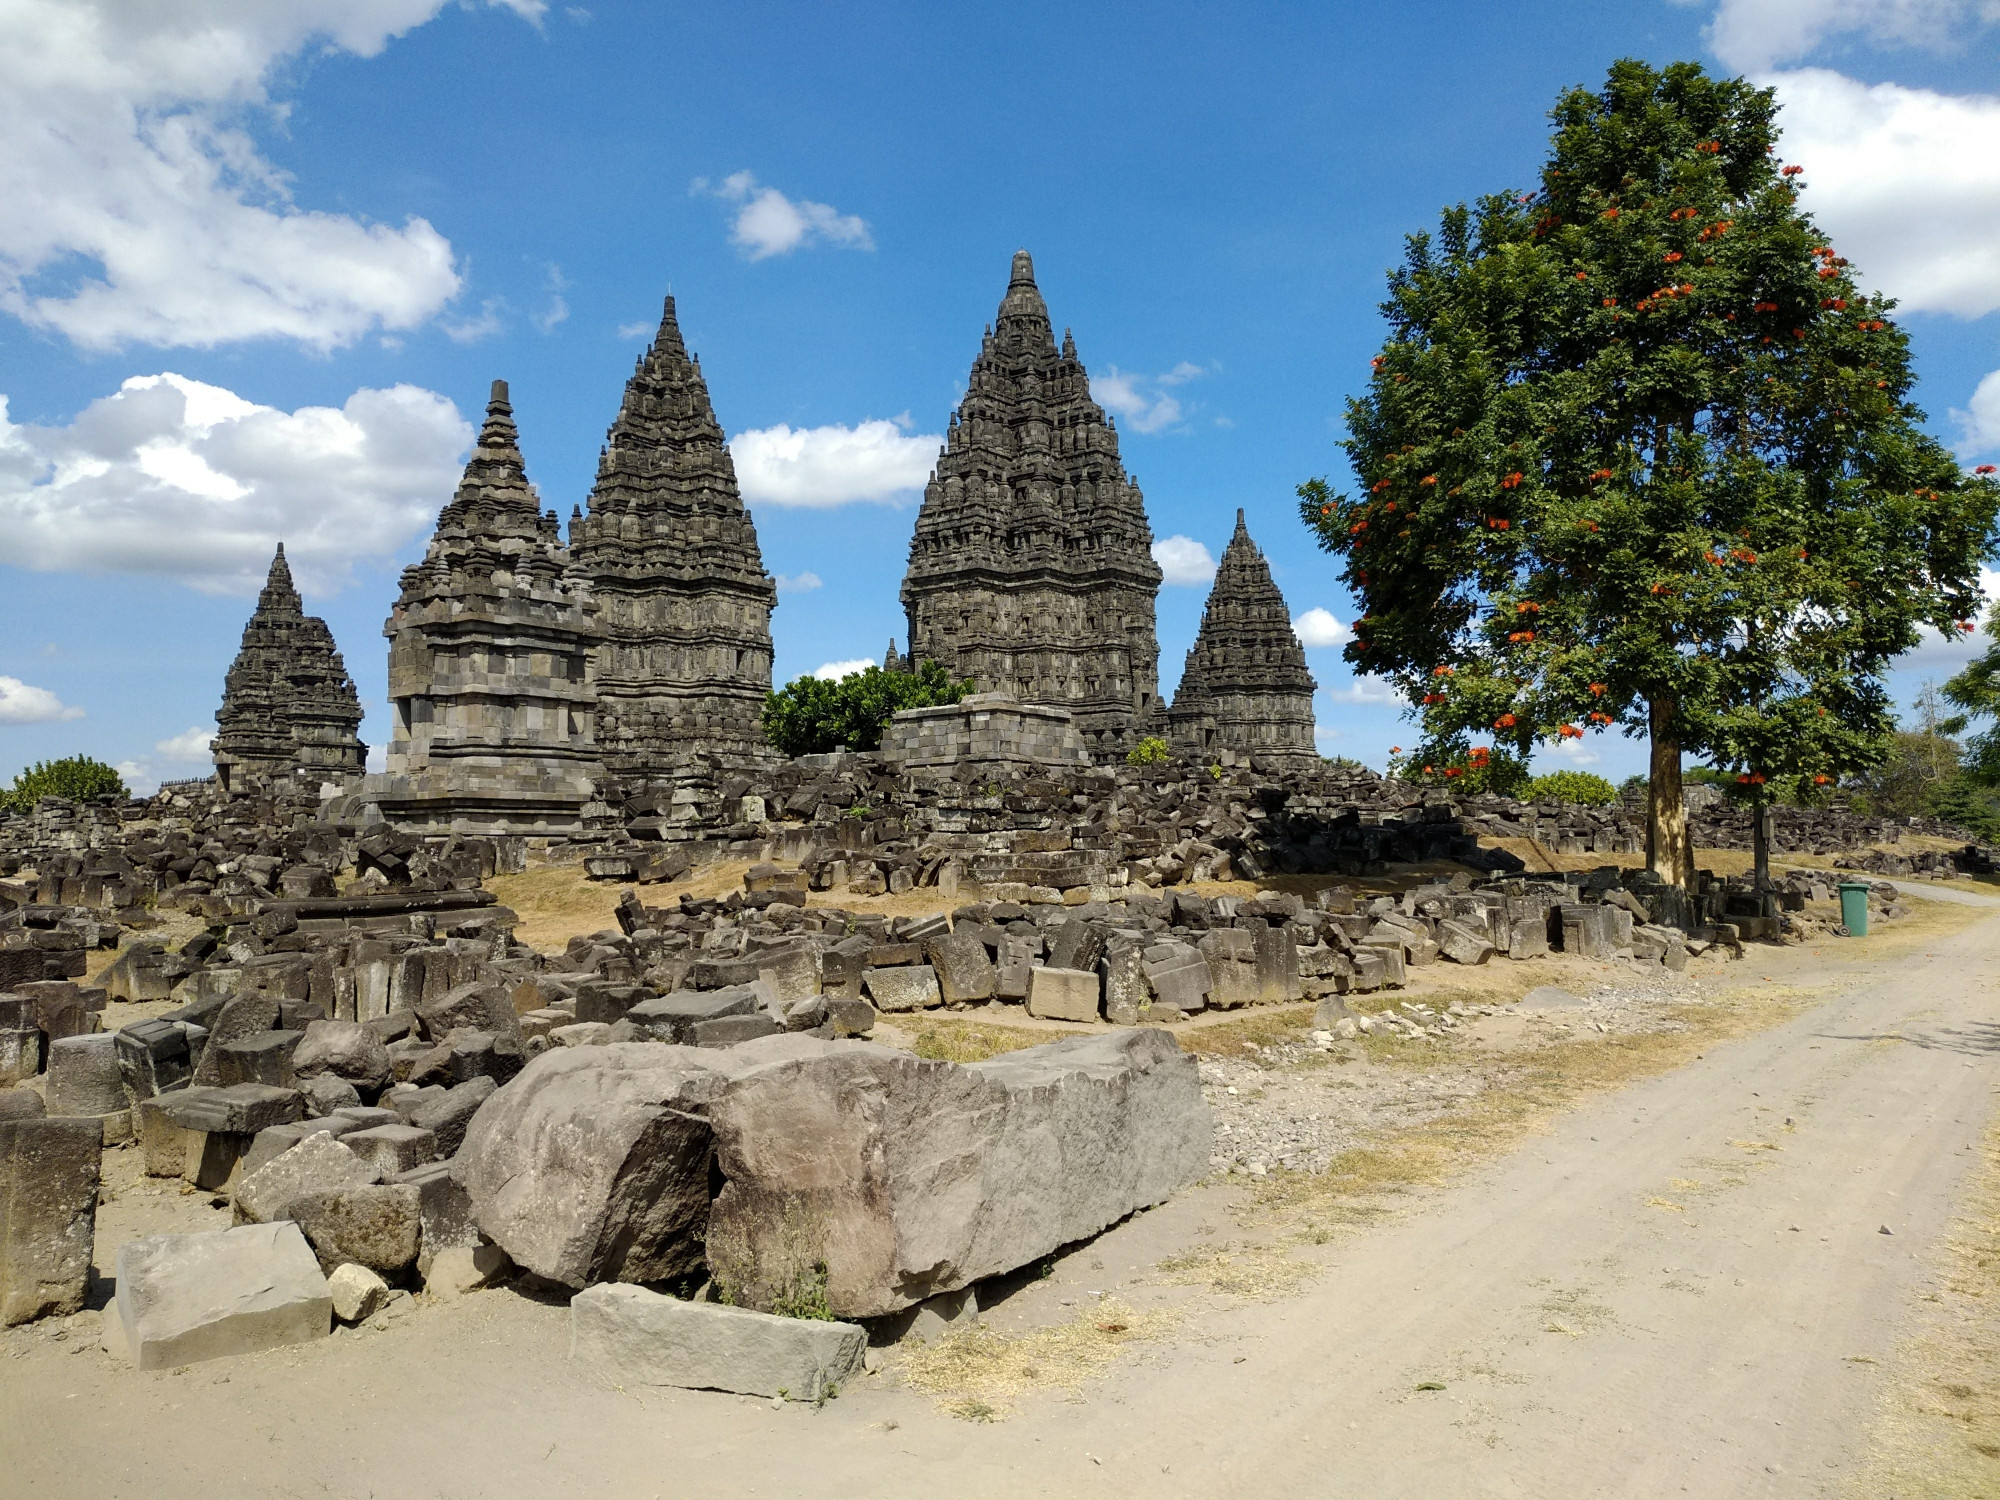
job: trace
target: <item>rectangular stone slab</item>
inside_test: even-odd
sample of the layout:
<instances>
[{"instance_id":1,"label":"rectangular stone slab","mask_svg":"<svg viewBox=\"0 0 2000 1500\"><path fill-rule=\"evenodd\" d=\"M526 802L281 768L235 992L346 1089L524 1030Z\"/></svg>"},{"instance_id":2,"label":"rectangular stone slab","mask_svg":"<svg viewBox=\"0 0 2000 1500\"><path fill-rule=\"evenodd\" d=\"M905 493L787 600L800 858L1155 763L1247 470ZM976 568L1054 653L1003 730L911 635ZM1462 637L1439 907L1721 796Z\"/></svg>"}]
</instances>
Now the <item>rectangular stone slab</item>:
<instances>
[{"instance_id":1,"label":"rectangular stone slab","mask_svg":"<svg viewBox=\"0 0 2000 1500\"><path fill-rule=\"evenodd\" d=\"M196 1234L155 1236L129 1242L118 1251L116 1306L130 1356L138 1369L160 1369L324 1338L331 1328L332 1300L318 1260L297 1225L288 1221Z\"/></svg>"},{"instance_id":2,"label":"rectangular stone slab","mask_svg":"<svg viewBox=\"0 0 2000 1500\"><path fill-rule=\"evenodd\" d=\"M44 1316L73 1313L82 1307L89 1281L101 1159L101 1125L93 1119L49 1118L0 1121L0 1326L10 1326Z\"/></svg>"},{"instance_id":3,"label":"rectangular stone slab","mask_svg":"<svg viewBox=\"0 0 2000 1500\"><path fill-rule=\"evenodd\" d=\"M783 1317L711 1303L686 1302L630 1285L609 1284L592 1287L571 1300L571 1357L623 1382L714 1390L816 1402L860 1372L866 1348L866 1330L851 1323Z\"/></svg>"}]
</instances>

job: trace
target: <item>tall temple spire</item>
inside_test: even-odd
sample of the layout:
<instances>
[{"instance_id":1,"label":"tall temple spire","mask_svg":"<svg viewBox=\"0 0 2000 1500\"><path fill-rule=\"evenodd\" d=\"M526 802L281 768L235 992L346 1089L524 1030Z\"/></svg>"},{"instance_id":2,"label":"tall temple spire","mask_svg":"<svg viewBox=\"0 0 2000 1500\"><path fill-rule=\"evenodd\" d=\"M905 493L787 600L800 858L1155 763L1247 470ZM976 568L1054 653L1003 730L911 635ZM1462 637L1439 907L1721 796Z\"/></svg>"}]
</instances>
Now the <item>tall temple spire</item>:
<instances>
[{"instance_id":1,"label":"tall temple spire","mask_svg":"<svg viewBox=\"0 0 2000 1500\"><path fill-rule=\"evenodd\" d=\"M211 752L223 790L237 793L259 778L292 778L316 788L327 782L342 784L361 776L367 750L357 736L362 714L356 690L325 621L305 613L281 543L277 547L256 607L245 627L239 653L228 672Z\"/></svg>"},{"instance_id":2,"label":"tall temple spire","mask_svg":"<svg viewBox=\"0 0 2000 1500\"><path fill-rule=\"evenodd\" d=\"M1141 493L1122 467L1115 432L1090 393L1089 378L1068 332L1059 350L1027 250L1016 251L997 318L985 332L917 519L901 596L909 619L909 663L934 659L986 690L1070 708L1087 743L1099 757L1119 755L1148 730L1159 711L1154 601L1161 581Z\"/></svg>"},{"instance_id":3,"label":"tall temple spire","mask_svg":"<svg viewBox=\"0 0 2000 1500\"><path fill-rule=\"evenodd\" d=\"M1221 559L1195 644L1189 653L1169 716L1170 737L1175 753L1212 760L1221 751L1281 760L1316 757L1312 700L1315 686L1283 597L1272 578L1267 560L1248 533L1244 510L1238 509L1234 533Z\"/></svg>"},{"instance_id":4,"label":"tall temple spire","mask_svg":"<svg viewBox=\"0 0 2000 1500\"><path fill-rule=\"evenodd\" d=\"M771 681L769 617L776 599L704 379L680 332L674 297L666 297L659 331L634 369L602 452L586 515L571 521L571 567L592 589L601 606L606 640L599 652L597 738L607 764L619 774L643 777L672 770L709 751L754 757L769 754L759 717Z\"/></svg>"}]
</instances>

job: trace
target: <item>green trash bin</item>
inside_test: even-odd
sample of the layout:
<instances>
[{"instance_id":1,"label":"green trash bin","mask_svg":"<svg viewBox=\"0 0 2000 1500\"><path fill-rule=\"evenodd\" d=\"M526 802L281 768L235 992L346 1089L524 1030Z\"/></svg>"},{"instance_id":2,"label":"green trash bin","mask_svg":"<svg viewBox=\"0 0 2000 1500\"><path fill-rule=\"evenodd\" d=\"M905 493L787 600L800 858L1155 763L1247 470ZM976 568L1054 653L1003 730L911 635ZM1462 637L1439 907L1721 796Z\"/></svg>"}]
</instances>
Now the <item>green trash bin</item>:
<instances>
[{"instance_id":1,"label":"green trash bin","mask_svg":"<svg viewBox=\"0 0 2000 1500\"><path fill-rule=\"evenodd\" d=\"M1869 883L1853 882L1843 882L1838 886L1839 891L1843 923L1851 937L1864 937L1868 935L1868 897L1871 887Z\"/></svg>"}]
</instances>

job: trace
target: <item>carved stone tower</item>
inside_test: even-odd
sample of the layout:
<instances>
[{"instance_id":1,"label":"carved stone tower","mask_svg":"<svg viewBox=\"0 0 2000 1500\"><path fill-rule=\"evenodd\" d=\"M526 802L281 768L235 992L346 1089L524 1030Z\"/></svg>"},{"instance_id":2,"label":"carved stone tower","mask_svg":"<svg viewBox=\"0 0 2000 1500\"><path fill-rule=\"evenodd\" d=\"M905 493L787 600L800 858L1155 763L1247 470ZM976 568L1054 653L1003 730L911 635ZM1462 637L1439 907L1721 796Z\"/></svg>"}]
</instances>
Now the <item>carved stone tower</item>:
<instances>
[{"instance_id":1,"label":"carved stone tower","mask_svg":"<svg viewBox=\"0 0 2000 1500\"><path fill-rule=\"evenodd\" d=\"M385 776L371 777L363 791L393 823L467 832L557 833L576 829L604 771L592 743L593 656L599 637L589 593L568 576L555 511L545 513L525 474L505 382L495 380L484 426L454 499L444 509L424 560L403 572L401 592L386 626L393 725Z\"/></svg>"},{"instance_id":2,"label":"carved stone tower","mask_svg":"<svg viewBox=\"0 0 2000 1500\"><path fill-rule=\"evenodd\" d=\"M1316 686L1265 558L1248 534L1243 511L1238 509L1235 532L1220 563L1194 647L1190 650L1169 716L1171 746L1177 755L1213 759L1221 750L1270 758L1316 757L1312 700Z\"/></svg>"},{"instance_id":3,"label":"carved stone tower","mask_svg":"<svg viewBox=\"0 0 2000 1500\"><path fill-rule=\"evenodd\" d=\"M674 769L702 752L717 752L738 759L770 756L759 718L771 681L770 613L777 602L698 363L688 356L669 296L658 334L627 384L620 412L609 432L586 515L571 519L571 567L597 598L604 637L597 659L597 744L612 772L641 778Z\"/></svg>"},{"instance_id":4,"label":"carved stone tower","mask_svg":"<svg viewBox=\"0 0 2000 1500\"><path fill-rule=\"evenodd\" d=\"M1067 331L1059 351L1027 251L1018 251L995 325L986 333L917 518L901 599L908 615L910 663L935 659L980 690L1069 709L1091 753L1101 759L1122 754L1159 715L1155 600L1161 581L1141 493L1122 467L1115 430L1089 393L1088 377Z\"/></svg>"},{"instance_id":5,"label":"carved stone tower","mask_svg":"<svg viewBox=\"0 0 2000 1500\"><path fill-rule=\"evenodd\" d=\"M228 673L211 751L218 780L225 791L238 791L252 778L294 776L302 782L346 784L362 776L366 750L357 733L363 715L355 688L325 621L305 614L280 542L256 608L244 629L240 651Z\"/></svg>"}]
</instances>

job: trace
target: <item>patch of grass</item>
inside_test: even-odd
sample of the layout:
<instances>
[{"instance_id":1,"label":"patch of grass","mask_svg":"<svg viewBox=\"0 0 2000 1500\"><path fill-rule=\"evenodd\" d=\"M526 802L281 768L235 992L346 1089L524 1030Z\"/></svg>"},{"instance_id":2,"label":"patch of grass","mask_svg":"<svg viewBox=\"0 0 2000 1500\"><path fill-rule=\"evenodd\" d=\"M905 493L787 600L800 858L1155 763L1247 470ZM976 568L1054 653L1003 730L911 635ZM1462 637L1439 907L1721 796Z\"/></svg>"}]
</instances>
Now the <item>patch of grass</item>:
<instances>
[{"instance_id":1,"label":"patch of grass","mask_svg":"<svg viewBox=\"0 0 2000 1500\"><path fill-rule=\"evenodd\" d=\"M916 1021L910 1049L917 1057L963 1064L979 1062L1001 1054L1061 1040L1060 1034L975 1021L925 1017Z\"/></svg>"},{"instance_id":2,"label":"patch of grass","mask_svg":"<svg viewBox=\"0 0 2000 1500\"><path fill-rule=\"evenodd\" d=\"M2000 1120L1988 1128L1957 1219L1942 1248L1942 1290L1925 1298L1921 1328L1889 1360L1881 1410L1870 1434L1870 1451L1848 1491L1855 1496L1921 1495L1930 1500L1971 1500L2000 1492L2000 1340ZM1869 1356L1851 1355L1851 1363L1876 1363Z\"/></svg>"},{"instance_id":3,"label":"patch of grass","mask_svg":"<svg viewBox=\"0 0 2000 1500\"><path fill-rule=\"evenodd\" d=\"M1283 1042L1304 1042L1309 1035L1314 1006L1307 1004L1260 1007L1233 1015L1228 1019L1177 1029L1174 1033L1183 1051L1210 1058L1239 1058L1250 1047L1272 1046Z\"/></svg>"},{"instance_id":4,"label":"patch of grass","mask_svg":"<svg viewBox=\"0 0 2000 1500\"><path fill-rule=\"evenodd\" d=\"M1316 1268L1291 1257L1282 1244L1238 1244L1233 1242L1209 1249L1201 1249L1160 1261L1157 1268L1166 1284L1206 1287L1225 1294L1267 1301L1288 1294L1316 1273Z\"/></svg>"},{"instance_id":5,"label":"patch of grass","mask_svg":"<svg viewBox=\"0 0 2000 1500\"><path fill-rule=\"evenodd\" d=\"M908 1386L933 1397L941 1410L967 1421L992 1422L1010 1415L1022 1397L1042 1389L1077 1393L1087 1381L1103 1376L1133 1345L1160 1339L1178 1323L1177 1315L1163 1308L1140 1312L1110 1298L1080 1311L1070 1322L1017 1334L1006 1334L982 1322L948 1333L933 1343L898 1352L889 1368Z\"/></svg>"},{"instance_id":6,"label":"patch of grass","mask_svg":"<svg viewBox=\"0 0 2000 1500\"><path fill-rule=\"evenodd\" d=\"M498 875L485 882L502 904L515 911L520 920L515 937L540 952L560 953L571 938L617 927L615 908L626 886L613 882L591 882L580 863L537 866L517 875ZM651 888L641 888L641 899L659 903Z\"/></svg>"}]
</instances>

